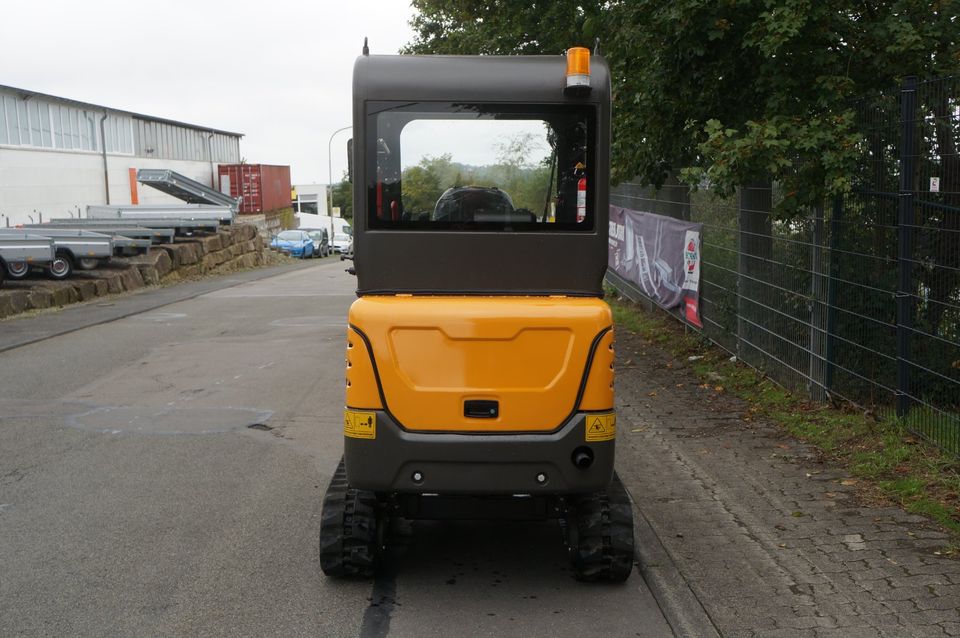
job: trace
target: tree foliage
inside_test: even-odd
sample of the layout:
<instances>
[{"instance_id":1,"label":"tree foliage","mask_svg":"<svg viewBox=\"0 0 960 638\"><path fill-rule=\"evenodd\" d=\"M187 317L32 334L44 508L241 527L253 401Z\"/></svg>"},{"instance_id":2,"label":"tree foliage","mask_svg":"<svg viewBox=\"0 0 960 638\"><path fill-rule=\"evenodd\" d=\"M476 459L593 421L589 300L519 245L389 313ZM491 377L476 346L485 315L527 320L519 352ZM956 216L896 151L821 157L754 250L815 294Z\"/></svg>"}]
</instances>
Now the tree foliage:
<instances>
[{"instance_id":1,"label":"tree foliage","mask_svg":"<svg viewBox=\"0 0 960 638\"><path fill-rule=\"evenodd\" d=\"M681 172L691 184L707 180L719 193L730 192L740 183L771 178L784 184L786 207L820 202L824 196L849 190L859 152L851 99L892 89L907 75L930 77L956 72L960 66L960 24L957 0L675 0L539 1L519 3L502 0L413 0L415 37L405 50L414 53L491 54L558 54L572 45L591 45L597 36L613 73L614 108L613 167L616 182L635 177L659 186L670 172Z\"/></svg>"},{"instance_id":2,"label":"tree foliage","mask_svg":"<svg viewBox=\"0 0 960 638\"><path fill-rule=\"evenodd\" d=\"M415 214L432 211L437 201L447 186L442 186L456 179L453 175L457 169L452 165L450 155L445 154L435 158L431 157L424 158L419 165L410 167L403 171L401 182L403 191L402 197L405 210Z\"/></svg>"},{"instance_id":3,"label":"tree foliage","mask_svg":"<svg viewBox=\"0 0 960 638\"><path fill-rule=\"evenodd\" d=\"M333 185L332 192L333 207L340 207L341 217L352 221L353 214L352 184L347 181L347 176L345 173L342 179L339 183Z\"/></svg>"},{"instance_id":4,"label":"tree foliage","mask_svg":"<svg viewBox=\"0 0 960 638\"><path fill-rule=\"evenodd\" d=\"M538 214L542 211L548 190L549 166L531 166L526 163L526 154L522 151L529 142L521 138L516 138L503 145L498 163L480 166L468 165L452 161L450 154L424 158L418 165L405 168L401 178L403 207L405 211L415 216L433 211L437 201L446 189L462 186L483 186L500 188L509 194L516 208L523 208Z\"/></svg>"}]
</instances>

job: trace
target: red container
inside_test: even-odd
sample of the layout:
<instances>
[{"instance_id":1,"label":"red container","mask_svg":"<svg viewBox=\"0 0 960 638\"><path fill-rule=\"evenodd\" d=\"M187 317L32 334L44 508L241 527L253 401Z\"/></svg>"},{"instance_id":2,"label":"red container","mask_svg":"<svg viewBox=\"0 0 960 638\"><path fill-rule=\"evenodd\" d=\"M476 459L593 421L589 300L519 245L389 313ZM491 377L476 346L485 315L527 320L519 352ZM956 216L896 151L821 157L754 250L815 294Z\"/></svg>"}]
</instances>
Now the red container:
<instances>
[{"instance_id":1,"label":"red container","mask_svg":"<svg viewBox=\"0 0 960 638\"><path fill-rule=\"evenodd\" d=\"M291 190L290 167L258 164L221 164L218 171L222 191L228 180L230 196L242 198L239 211L241 214L264 213L291 207Z\"/></svg>"}]
</instances>

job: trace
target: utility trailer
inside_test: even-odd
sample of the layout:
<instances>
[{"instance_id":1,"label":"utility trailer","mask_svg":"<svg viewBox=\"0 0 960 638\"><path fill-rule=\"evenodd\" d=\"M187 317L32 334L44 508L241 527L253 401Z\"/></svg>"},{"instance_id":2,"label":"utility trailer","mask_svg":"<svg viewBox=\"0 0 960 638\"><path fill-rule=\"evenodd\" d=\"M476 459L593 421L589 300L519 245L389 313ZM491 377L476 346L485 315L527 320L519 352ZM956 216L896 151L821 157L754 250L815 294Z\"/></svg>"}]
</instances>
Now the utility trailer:
<instances>
[{"instance_id":1,"label":"utility trailer","mask_svg":"<svg viewBox=\"0 0 960 638\"><path fill-rule=\"evenodd\" d=\"M122 237L139 240L147 240L147 247L151 244L172 243L177 231L173 228L151 228L145 227L136 222L128 222L120 220L100 220L55 218L46 223L25 225L22 227L30 229L55 228L72 228L89 230L118 238ZM137 242L137 246L144 245Z\"/></svg>"},{"instance_id":2,"label":"utility trailer","mask_svg":"<svg viewBox=\"0 0 960 638\"><path fill-rule=\"evenodd\" d=\"M220 224L231 224L235 218L235 211L228 206L220 205L190 204L181 205L87 205L87 218L94 219L115 219L140 222L154 220L214 221Z\"/></svg>"},{"instance_id":3,"label":"utility trailer","mask_svg":"<svg viewBox=\"0 0 960 638\"><path fill-rule=\"evenodd\" d=\"M222 226L218 220L210 219L161 218L147 218L136 220L137 225L148 228L161 229L172 229L178 234L191 234L197 232L215 232Z\"/></svg>"},{"instance_id":4,"label":"utility trailer","mask_svg":"<svg viewBox=\"0 0 960 638\"><path fill-rule=\"evenodd\" d=\"M633 505L614 469L616 426L612 311L603 300L603 281L608 259L611 83L607 63L580 46L561 56L371 56L365 51L355 64L353 82L353 162L354 262L358 298L350 307L346 340L344 454L325 493L320 524L320 567L330 577L367 577L376 570L379 555L390 542L391 519L497 518L557 520L568 547L573 575L584 581L624 581L633 572ZM431 197L403 183L411 168L427 166L439 156L464 170L435 172L436 186ZM504 173L501 157L503 148L522 148L521 167Z\"/></svg>"},{"instance_id":5,"label":"utility trailer","mask_svg":"<svg viewBox=\"0 0 960 638\"><path fill-rule=\"evenodd\" d=\"M55 257L54 241L48 237L21 231L12 231L0 235L0 284L7 274L9 263L18 264L22 263L28 265L47 266L52 263Z\"/></svg>"},{"instance_id":6,"label":"utility trailer","mask_svg":"<svg viewBox=\"0 0 960 638\"><path fill-rule=\"evenodd\" d=\"M107 261L114 255L114 242L111 236L80 229L37 228L30 229L32 233L50 238L54 242L55 256L51 263L44 270L51 279L60 280L69 277L75 267L85 270L96 268L101 262ZM32 266L28 261L7 262L7 275L12 279L22 279L28 274ZM16 235L23 231L16 230L0 229L0 236L8 233Z\"/></svg>"},{"instance_id":7,"label":"utility trailer","mask_svg":"<svg viewBox=\"0 0 960 638\"><path fill-rule=\"evenodd\" d=\"M235 212L239 210L241 200L220 192L194 180L168 169L140 169L137 174L137 178L140 183L154 188L183 201L194 204L206 204L229 207Z\"/></svg>"},{"instance_id":8,"label":"utility trailer","mask_svg":"<svg viewBox=\"0 0 960 638\"><path fill-rule=\"evenodd\" d=\"M114 242L114 252L115 256L131 256L148 253L150 248L153 244L152 239L138 238L133 238L120 235L111 235Z\"/></svg>"}]
</instances>

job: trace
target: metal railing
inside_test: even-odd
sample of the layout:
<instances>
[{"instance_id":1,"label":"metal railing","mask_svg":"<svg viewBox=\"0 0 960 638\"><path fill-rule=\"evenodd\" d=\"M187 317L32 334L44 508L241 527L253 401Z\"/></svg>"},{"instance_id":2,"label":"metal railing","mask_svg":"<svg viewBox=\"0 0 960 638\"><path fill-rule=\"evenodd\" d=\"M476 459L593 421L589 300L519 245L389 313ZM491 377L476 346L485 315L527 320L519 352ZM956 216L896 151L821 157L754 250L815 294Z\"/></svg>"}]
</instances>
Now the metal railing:
<instances>
[{"instance_id":1,"label":"metal railing","mask_svg":"<svg viewBox=\"0 0 960 638\"><path fill-rule=\"evenodd\" d=\"M855 103L862 140L862 158L852 193L785 221L772 214L782 194L775 183L744 185L734 198L722 199L671 181L657 191L639 184L623 184L612 190L611 204L703 223L700 307L704 335L785 386L819 401L837 397L874 410L879 415L902 418L908 429L954 453L960 454L960 153L960 77L921 82L909 78L898 92ZM635 299L640 293L623 280L610 275L611 283Z\"/></svg>"}]
</instances>

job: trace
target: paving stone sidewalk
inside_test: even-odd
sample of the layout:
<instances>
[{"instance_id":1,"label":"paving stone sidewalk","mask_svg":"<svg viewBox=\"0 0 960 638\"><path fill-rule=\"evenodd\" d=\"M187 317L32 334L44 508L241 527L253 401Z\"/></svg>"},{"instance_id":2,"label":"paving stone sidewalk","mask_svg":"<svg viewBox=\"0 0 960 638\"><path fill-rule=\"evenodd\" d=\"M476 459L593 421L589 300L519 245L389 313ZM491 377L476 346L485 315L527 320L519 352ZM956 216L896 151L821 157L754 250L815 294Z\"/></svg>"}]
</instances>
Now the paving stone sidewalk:
<instances>
[{"instance_id":1,"label":"paving stone sidewalk","mask_svg":"<svg viewBox=\"0 0 960 638\"><path fill-rule=\"evenodd\" d=\"M778 432L772 425L744 420L748 405L712 387L700 387L692 370L639 337L622 331L617 335L618 469L633 498L721 636L805 637L912 636L960 636L960 561L936 553L949 537L922 518L893 507L871 507L860 504L846 474L821 462L810 448ZM654 576L661 565L646 566Z\"/></svg>"}]
</instances>

